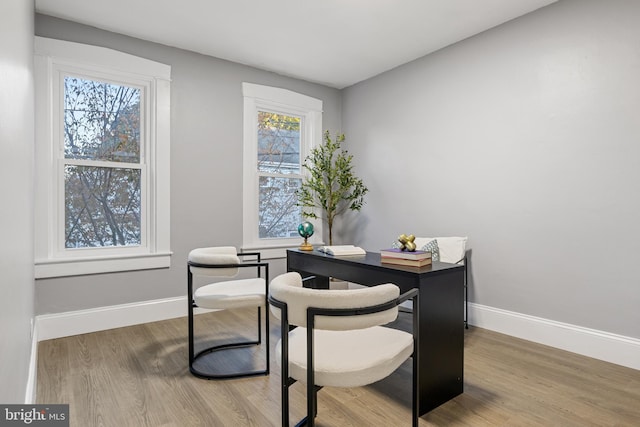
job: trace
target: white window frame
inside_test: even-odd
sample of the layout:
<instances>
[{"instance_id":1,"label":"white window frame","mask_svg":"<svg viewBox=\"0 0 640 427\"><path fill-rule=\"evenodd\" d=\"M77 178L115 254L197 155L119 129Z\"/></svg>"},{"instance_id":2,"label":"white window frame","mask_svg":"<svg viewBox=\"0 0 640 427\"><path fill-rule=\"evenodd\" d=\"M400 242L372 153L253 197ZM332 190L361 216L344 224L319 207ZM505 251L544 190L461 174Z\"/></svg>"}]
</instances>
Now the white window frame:
<instances>
[{"instance_id":1,"label":"white window frame","mask_svg":"<svg viewBox=\"0 0 640 427\"><path fill-rule=\"evenodd\" d=\"M44 278L160 268L166 268L170 266L170 88L170 66L105 48L40 37L35 37L36 148L35 153L36 174L35 205L35 278ZM63 94L62 84L64 75L72 75L141 88L141 163L132 167L141 169L141 246L131 246L65 249L64 240L64 180L60 169L64 167L63 111ZM124 163L121 167L129 169L133 165ZM97 161L91 166L100 166Z\"/></svg>"},{"instance_id":2,"label":"white window frame","mask_svg":"<svg viewBox=\"0 0 640 427\"><path fill-rule=\"evenodd\" d=\"M301 165L314 146L321 143L322 133L322 101L314 98L285 89L243 82L242 87L244 102L243 163L243 250L266 250L265 257L279 257L284 256L284 248L299 246L301 242L301 237L277 238L261 239L258 232L259 216L259 175L257 165L257 131L258 111L272 111L281 114L301 117L303 122L300 145ZM322 244L322 220L310 220L314 225L314 234L308 241L312 244ZM306 170L301 170L302 175L306 176ZM317 212L319 219L321 212Z\"/></svg>"}]
</instances>

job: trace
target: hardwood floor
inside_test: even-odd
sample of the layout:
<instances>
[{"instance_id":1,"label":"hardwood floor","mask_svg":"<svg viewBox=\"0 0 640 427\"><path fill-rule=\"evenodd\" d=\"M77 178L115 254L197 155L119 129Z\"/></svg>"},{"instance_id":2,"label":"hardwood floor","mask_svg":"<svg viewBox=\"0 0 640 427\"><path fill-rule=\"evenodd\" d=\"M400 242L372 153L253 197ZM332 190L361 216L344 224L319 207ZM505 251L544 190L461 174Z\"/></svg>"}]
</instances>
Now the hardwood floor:
<instances>
[{"instance_id":1,"label":"hardwood floor","mask_svg":"<svg viewBox=\"0 0 640 427\"><path fill-rule=\"evenodd\" d=\"M195 378L189 374L187 366L186 318L183 318L40 342L39 346L37 403L70 403L70 424L77 427L124 426L278 426L280 421L280 379L278 366L272 355L271 375L235 380L209 381ZM471 327L465 334L465 393L423 416L419 422L422 426L640 426L640 371L626 368L477 328ZM317 426L394 426L410 425L410 363L406 363L389 378L372 386L352 389L324 389L320 392ZM239 310L196 315L196 331L209 331L221 340L234 337L234 333L243 333L249 338L254 332L255 313ZM302 418L305 409L304 384L295 384L291 389L291 420ZM264 363L263 353L259 351L252 355L257 363ZM226 358L225 364L245 360L238 355ZM272 333L272 350L277 336ZM277 332L275 320L270 330Z\"/></svg>"}]
</instances>

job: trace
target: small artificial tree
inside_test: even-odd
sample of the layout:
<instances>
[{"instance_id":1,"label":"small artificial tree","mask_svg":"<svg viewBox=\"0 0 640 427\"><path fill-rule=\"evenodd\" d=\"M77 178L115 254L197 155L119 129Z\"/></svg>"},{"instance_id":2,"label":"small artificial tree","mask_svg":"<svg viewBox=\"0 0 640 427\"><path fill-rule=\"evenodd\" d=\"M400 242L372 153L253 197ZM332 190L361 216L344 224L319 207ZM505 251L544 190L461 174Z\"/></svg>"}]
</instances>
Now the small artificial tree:
<instances>
[{"instance_id":1,"label":"small artificial tree","mask_svg":"<svg viewBox=\"0 0 640 427\"><path fill-rule=\"evenodd\" d=\"M322 210L323 220L328 224L329 245L332 245L332 230L335 218L347 210L360 211L364 203L364 195L368 192L368 188L363 184L362 180L354 175L352 163L353 156L341 148L341 144L345 139L344 134L339 134L332 140L328 130L324 134L324 143L312 149L310 155L306 157L303 167L309 172L309 176L304 180L298 192L298 206L302 206L302 216L309 218L319 218L314 209L318 208Z\"/></svg>"}]
</instances>

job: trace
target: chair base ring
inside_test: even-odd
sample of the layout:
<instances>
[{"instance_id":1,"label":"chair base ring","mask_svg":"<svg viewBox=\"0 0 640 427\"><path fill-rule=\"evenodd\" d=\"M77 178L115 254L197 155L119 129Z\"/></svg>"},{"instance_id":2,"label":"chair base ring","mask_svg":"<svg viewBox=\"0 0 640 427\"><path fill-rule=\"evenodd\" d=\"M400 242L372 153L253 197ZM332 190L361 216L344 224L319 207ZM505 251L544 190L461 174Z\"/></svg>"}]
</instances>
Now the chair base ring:
<instances>
[{"instance_id":1,"label":"chair base ring","mask_svg":"<svg viewBox=\"0 0 640 427\"><path fill-rule=\"evenodd\" d=\"M197 353L189 365L190 372L195 376L202 379L228 379L239 378L263 375L269 375L269 367L263 370L259 370L243 372L233 372L221 374L214 374L209 372L205 372L194 367L193 364L201 357L210 353L227 350L227 349L242 348L261 345L261 341L247 341L241 342L231 343L209 347Z\"/></svg>"}]
</instances>

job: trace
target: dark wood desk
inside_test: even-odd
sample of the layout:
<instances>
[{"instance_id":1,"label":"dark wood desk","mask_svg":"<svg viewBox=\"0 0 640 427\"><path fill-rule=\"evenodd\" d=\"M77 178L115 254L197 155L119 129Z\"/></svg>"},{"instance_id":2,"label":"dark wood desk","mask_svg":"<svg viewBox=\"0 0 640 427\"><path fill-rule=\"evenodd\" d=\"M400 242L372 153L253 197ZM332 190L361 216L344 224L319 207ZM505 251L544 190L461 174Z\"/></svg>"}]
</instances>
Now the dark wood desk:
<instances>
[{"instance_id":1,"label":"dark wood desk","mask_svg":"<svg viewBox=\"0 0 640 427\"><path fill-rule=\"evenodd\" d=\"M403 292L416 287L420 290L419 300L420 308L420 344L419 379L420 397L419 412L421 416L463 392L464 315L464 266L460 265L435 262L431 265L420 268L416 268L382 264L379 253L368 252L365 256L336 257L316 251L287 250L287 271L298 271L303 277L316 276L317 287L328 287L328 278L332 277L369 286L385 283L395 283Z\"/></svg>"}]
</instances>

